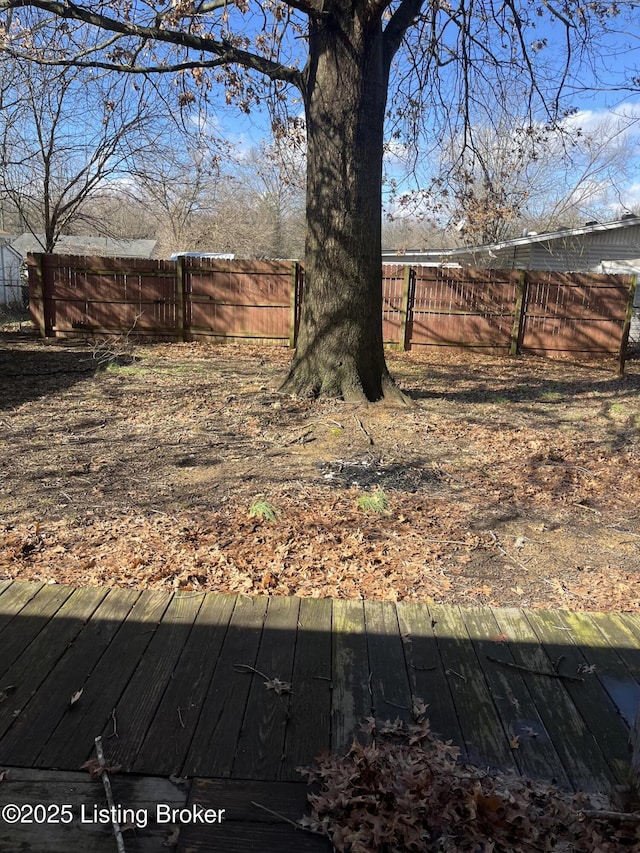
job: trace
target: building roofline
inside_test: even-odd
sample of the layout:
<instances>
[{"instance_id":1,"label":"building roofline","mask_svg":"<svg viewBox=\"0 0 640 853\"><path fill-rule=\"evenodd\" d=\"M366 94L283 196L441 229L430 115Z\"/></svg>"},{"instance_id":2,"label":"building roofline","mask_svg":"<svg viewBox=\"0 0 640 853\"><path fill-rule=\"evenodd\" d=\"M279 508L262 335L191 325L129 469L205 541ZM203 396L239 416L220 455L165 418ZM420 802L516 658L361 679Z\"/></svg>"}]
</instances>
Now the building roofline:
<instances>
[{"instance_id":1,"label":"building roofline","mask_svg":"<svg viewBox=\"0 0 640 853\"><path fill-rule=\"evenodd\" d=\"M431 249L427 250L409 249L401 254L409 256L414 255L433 258L450 258L475 252L498 251L523 246L549 242L594 233L627 228L640 225L640 217L631 215L626 218L605 223L595 223L573 228L561 228L545 232L533 233L517 238L498 242L465 247L459 247L448 249ZM401 255L392 249L383 250L383 256L387 254L396 256Z\"/></svg>"}]
</instances>

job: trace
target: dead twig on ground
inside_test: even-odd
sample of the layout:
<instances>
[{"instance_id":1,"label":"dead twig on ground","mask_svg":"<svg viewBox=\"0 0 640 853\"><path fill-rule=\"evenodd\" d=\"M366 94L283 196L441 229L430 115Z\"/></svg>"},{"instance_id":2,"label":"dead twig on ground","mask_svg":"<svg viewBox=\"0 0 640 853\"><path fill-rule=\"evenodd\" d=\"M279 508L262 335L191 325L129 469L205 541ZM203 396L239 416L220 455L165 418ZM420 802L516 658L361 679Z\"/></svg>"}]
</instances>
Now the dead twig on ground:
<instances>
[{"instance_id":1,"label":"dead twig on ground","mask_svg":"<svg viewBox=\"0 0 640 853\"><path fill-rule=\"evenodd\" d=\"M504 557L512 561L516 565L522 569L526 572L529 572L529 568L523 563L518 560L508 553L501 545L494 531L490 530L489 533L493 540L493 544L500 552Z\"/></svg>"},{"instance_id":2,"label":"dead twig on ground","mask_svg":"<svg viewBox=\"0 0 640 853\"><path fill-rule=\"evenodd\" d=\"M372 437L369 433L365 428L361 420L354 414L353 417L360 430L361 430L368 440L368 443L373 446L374 445L374 441Z\"/></svg>"},{"instance_id":3,"label":"dead twig on ground","mask_svg":"<svg viewBox=\"0 0 640 853\"><path fill-rule=\"evenodd\" d=\"M256 807L277 818L282 821L287 823L297 829L303 831L318 835L324 835L324 834L289 818L261 804L251 800L251 805Z\"/></svg>"},{"instance_id":4,"label":"dead twig on ground","mask_svg":"<svg viewBox=\"0 0 640 853\"><path fill-rule=\"evenodd\" d=\"M605 810L590 809L586 810L580 810L577 817L580 819L590 818L596 820L609 821L621 823L640 823L640 812L618 812Z\"/></svg>"},{"instance_id":5,"label":"dead twig on ground","mask_svg":"<svg viewBox=\"0 0 640 853\"><path fill-rule=\"evenodd\" d=\"M126 853L125 845L117 817L117 813L109 776L102 746L102 737L98 736L94 740L97 759L101 770L101 776L107 801L111 814L113 831L115 836L118 853Z\"/></svg>"},{"instance_id":6,"label":"dead twig on ground","mask_svg":"<svg viewBox=\"0 0 640 853\"><path fill-rule=\"evenodd\" d=\"M532 674L545 676L577 682L584 682L584 679L580 677L561 673L551 670L541 670L506 661L500 660L488 655L486 655L487 660L515 670Z\"/></svg>"}]
</instances>

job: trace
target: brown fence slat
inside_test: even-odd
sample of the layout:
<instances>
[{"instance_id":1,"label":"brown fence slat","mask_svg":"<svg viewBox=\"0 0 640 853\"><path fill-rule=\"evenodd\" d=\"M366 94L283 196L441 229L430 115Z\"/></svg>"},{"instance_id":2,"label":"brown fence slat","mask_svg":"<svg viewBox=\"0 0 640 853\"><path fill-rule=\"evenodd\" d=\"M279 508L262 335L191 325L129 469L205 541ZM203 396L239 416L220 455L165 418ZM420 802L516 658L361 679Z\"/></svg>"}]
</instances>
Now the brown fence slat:
<instances>
[{"instance_id":1,"label":"brown fence slat","mask_svg":"<svg viewBox=\"0 0 640 853\"><path fill-rule=\"evenodd\" d=\"M215 259L184 257L179 261L33 254L28 260L31 315L41 335L134 334L183 340L201 337L269 342L295 345L304 291L304 268L298 262ZM633 278L625 275L408 266L387 263L383 267L383 341L404 350L416 346L446 346L491 348L515 354L522 352L553 354L563 352L617 354L623 365L628 332L629 294Z\"/></svg>"}]
</instances>

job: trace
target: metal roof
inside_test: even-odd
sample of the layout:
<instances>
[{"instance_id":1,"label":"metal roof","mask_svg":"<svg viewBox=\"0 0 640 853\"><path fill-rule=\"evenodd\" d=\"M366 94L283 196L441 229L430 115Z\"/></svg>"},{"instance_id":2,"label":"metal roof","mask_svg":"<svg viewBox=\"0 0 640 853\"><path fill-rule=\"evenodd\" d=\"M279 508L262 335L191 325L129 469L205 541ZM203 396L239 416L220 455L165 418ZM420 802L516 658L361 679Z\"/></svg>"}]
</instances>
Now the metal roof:
<instances>
[{"instance_id":1,"label":"metal roof","mask_svg":"<svg viewBox=\"0 0 640 853\"><path fill-rule=\"evenodd\" d=\"M454 258L458 256L467 256L472 253L483 253L490 254L511 249L516 250L521 247L529 247L539 244L546 244L554 241L594 234L601 232L616 231L640 225L640 217L633 215L628 215L621 219L605 223L592 223L574 228L560 228L545 232L531 232L521 237L494 243L444 249L435 249L427 250L409 249L401 253L391 250L383 250L383 259L391 255L400 258L421 258L426 261L444 258Z\"/></svg>"},{"instance_id":2,"label":"metal roof","mask_svg":"<svg viewBox=\"0 0 640 853\"><path fill-rule=\"evenodd\" d=\"M59 239L54 250L55 254L108 256L113 257L132 257L147 258L151 257L157 243L156 239L139 239L131 240L97 236L89 237L63 235ZM14 237L11 241L12 246L24 257L30 252L37 253L42 252L45 240L43 235L36 235L26 232L21 235Z\"/></svg>"}]
</instances>

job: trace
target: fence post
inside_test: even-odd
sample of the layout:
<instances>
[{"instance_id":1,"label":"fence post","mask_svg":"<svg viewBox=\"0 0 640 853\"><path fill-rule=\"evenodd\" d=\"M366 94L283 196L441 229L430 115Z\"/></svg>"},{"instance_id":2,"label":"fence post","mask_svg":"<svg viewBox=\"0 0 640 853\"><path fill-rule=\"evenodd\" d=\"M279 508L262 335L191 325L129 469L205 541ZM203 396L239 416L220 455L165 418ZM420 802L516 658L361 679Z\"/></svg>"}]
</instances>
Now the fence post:
<instances>
[{"instance_id":1,"label":"fence post","mask_svg":"<svg viewBox=\"0 0 640 853\"><path fill-rule=\"evenodd\" d=\"M638 279L637 275L632 275L628 293L628 298L624 321L622 330L618 363L618 377L624 376L630 330L633 313L633 307L636 288Z\"/></svg>"},{"instance_id":2,"label":"fence post","mask_svg":"<svg viewBox=\"0 0 640 853\"><path fill-rule=\"evenodd\" d=\"M299 265L297 261L293 261L291 266L290 283L290 305L289 328L289 348L295 349L297 341L297 326L298 304L298 283Z\"/></svg>"},{"instance_id":3,"label":"fence post","mask_svg":"<svg viewBox=\"0 0 640 853\"><path fill-rule=\"evenodd\" d=\"M514 311L514 316L511 334L510 354L513 356L519 355L521 349L524 324L526 297L527 279L526 270L521 270L517 285L517 296Z\"/></svg>"},{"instance_id":4,"label":"fence post","mask_svg":"<svg viewBox=\"0 0 640 853\"><path fill-rule=\"evenodd\" d=\"M402 299L400 311L401 320L400 335L398 345L403 351L407 351L410 345L409 334L410 325L409 322L410 313L413 307L413 301L412 284L415 274L414 269L409 265L404 266L404 279Z\"/></svg>"},{"instance_id":5,"label":"fence post","mask_svg":"<svg viewBox=\"0 0 640 853\"><path fill-rule=\"evenodd\" d=\"M179 255L176 260L176 295L177 301L176 305L178 341L184 343L186 339L185 330L185 286L184 263L184 256Z\"/></svg>"},{"instance_id":6,"label":"fence post","mask_svg":"<svg viewBox=\"0 0 640 853\"><path fill-rule=\"evenodd\" d=\"M33 253L28 260L29 273L30 311L32 318L37 325L40 336L43 338L47 336L47 331L50 325L50 318L47 317L47 307L45 297L45 287L42 260L43 256L42 253ZM31 297L31 293L37 302L35 305Z\"/></svg>"}]
</instances>

